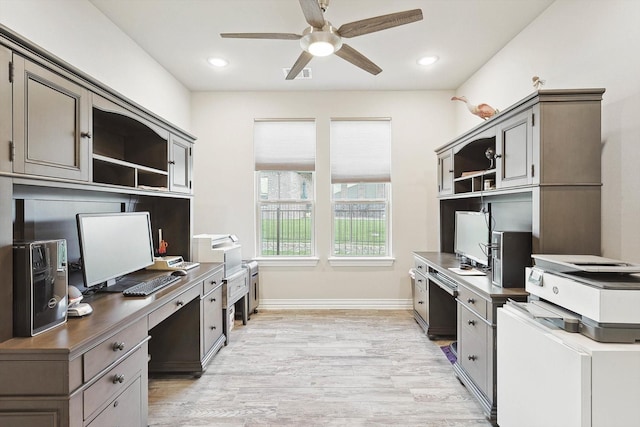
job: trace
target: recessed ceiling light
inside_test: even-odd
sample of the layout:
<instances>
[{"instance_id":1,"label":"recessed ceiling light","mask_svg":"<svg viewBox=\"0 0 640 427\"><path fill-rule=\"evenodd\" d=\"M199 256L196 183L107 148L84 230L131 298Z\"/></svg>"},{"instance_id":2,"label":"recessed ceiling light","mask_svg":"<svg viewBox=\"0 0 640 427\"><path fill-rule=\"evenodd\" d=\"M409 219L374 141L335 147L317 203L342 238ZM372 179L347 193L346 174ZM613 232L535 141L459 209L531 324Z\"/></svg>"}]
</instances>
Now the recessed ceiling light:
<instances>
[{"instance_id":1,"label":"recessed ceiling light","mask_svg":"<svg viewBox=\"0 0 640 427\"><path fill-rule=\"evenodd\" d=\"M228 61L222 58L216 57L211 57L207 59L208 63L216 67L224 67L228 65Z\"/></svg>"},{"instance_id":2,"label":"recessed ceiling light","mask_svg":"<svg viewBox=\"0 0 640 427\"><path fill-rule=\"evenodd\" d=\"M431 65L439 60L438 56L426 56L417 60L417 63L420 65L424 66Z\"/></svg>"}]
</instances>

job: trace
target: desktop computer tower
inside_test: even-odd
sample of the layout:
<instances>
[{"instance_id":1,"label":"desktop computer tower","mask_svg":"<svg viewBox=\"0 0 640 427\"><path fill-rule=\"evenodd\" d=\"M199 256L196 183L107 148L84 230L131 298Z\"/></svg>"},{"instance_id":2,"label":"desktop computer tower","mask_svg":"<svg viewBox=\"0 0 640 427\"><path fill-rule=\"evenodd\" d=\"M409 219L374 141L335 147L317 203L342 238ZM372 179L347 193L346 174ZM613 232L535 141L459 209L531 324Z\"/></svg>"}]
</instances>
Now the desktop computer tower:
<instances>
[{"instance_id":1,"label":"desktop computer tower","mask_svg":"<svg viewBox=\"0 0 640 427\"><path fill-rule=\"evenodd\" d=\"M514 287L521 288L525 287L525 267L531 266L532 236L531 232L509 231L493 231L491 243L492 277L492 282L494 285L506 288Z\"/></svg>"},{"instance_id":2,"label":"desktop computer tower","mask_svg":"<svg viewBox=\"0 0 640 427\"><path fill-rule=\"evenodd\" d=\"M13 247L14 256L13 305L13 336L33 336L66 322L67 318L68 296L68 281L66 239L54 240L33 241L25 242L14 242Z\"/></svg>"}]
</instances>

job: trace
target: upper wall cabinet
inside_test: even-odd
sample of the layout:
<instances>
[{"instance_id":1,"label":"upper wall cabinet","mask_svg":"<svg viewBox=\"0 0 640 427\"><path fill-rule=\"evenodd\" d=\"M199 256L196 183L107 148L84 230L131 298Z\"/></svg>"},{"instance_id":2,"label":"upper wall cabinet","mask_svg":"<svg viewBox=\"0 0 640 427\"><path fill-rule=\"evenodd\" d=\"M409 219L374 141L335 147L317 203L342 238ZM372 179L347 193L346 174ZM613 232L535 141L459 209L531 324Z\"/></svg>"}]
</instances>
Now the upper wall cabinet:
<instances>
[{"instance_id":1,"label":"upper wall cabinet","mask_svg":"<svg viewBox=\"0 0 640 427\"><path fill-rule=\"evenodd\" d=\"M0 74L0 172L12 172L12 166L11 155L13 146L12 131L12 87L9 74L10 69L8 65L11 61L11 51L3 46L0 46Z\"/></svg>"},{"instance_id":2,"label":"upper wall cabinet","mask_svg":"<svg viewBox=\"0 0 640 427\"><path fill-rule=\"evenodd\" d=\"M66 78L20 56L13 55L13 172L85 181L89 180L89 93L87 89Z\"/></svg>"},{"instance_id":3,"label":"upper wall cabinet","mask_svg":"<svg viewBox=\"0 0 640 427\"><path fill-rule=\"evenodd\" d=\"M448 195L453 193L453 178L454 174L453 165L453 154L451 149L438 153L438 187L439 195Z\"/></svg>"},{"instance_id":4,"label":"upper wall cabinet","mask_svg":"<svg viewBox=\"0 0 640 427\"><path fill-rule=\"evenodd\" d=\"M170 190L176 192L191 193L192 189L192 144L184 139L171 134L170 138L169 153L170 157L169 164L170 186Z\"/></svg>"},{"instance_id":5,"label":"upper wall cabinet","mask_svg":"<svg viewBox=\"0 0 640 427\"><path fill-rule=\"evenodd\" d=\"M490 192L529 190L534 186L601 185L600 153L601 149L600 132L601 109L600 105L604 89L577 89L573 90L541 90L536 92L462 135L455 140L437 149L439 178L439 198L450 198L471 197ZM453 171L453 192L447 190L445 178L447 171ZM445 161L453 151L452 165Z\"/></svg>"}]
</instances>

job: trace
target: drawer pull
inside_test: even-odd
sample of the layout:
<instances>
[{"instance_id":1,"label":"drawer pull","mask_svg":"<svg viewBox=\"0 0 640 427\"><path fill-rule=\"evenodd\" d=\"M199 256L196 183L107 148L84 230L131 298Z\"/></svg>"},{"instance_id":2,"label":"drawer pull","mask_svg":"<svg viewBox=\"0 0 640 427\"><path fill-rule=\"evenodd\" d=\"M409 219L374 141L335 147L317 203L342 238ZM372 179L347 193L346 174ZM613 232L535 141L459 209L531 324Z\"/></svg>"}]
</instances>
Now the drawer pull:
<instances>
[{"instance_id":1,"label":"drawer pull","mask_svg":"<svg viewBox=\"0 0 640 427\"><path fill-rule=\"evenodd\" d=\"M115 374L113 378L113 384L123 383L125 381L125 377L124 374Z\"/></svg>"},{"instance_id":2,"label":"drawer pull","mask_svg":"<svg viewBox=\"0 0 640 427\"><path fill-rule=\"evenodd\" d=\"M217 329L216 326L211 326L210 329L212 330L216 330Z\"/></svg>"},{"instance_id":3,"label":"drawer pull","mask_svg":"<svg viewBox=\"0 0 640 427\"><path fill-rule=\"evenodd\" d=\"M113 406L114 408L118 406L119 405L119 401L117 399L115 402L114 400Z\"/></svg>"},{"instance_id":4,"label":"drawer pull","mask_svg":"<svg viewBox=\"0 0 640 427\"><path fill-rule=\"evenodd\" d=\"M91 132L90 132L85 131L80 133L80 136L83 138L91 139L92 137L92 136Z\"/></svg>"},{"instance_id":5,"label":"drawer pull","mask_svg":"<svg viewBox=\"0 0 640 427\"><path fill-rule=\"evenodd\" d=\"M216 300L216 298L212 298L211 297L210 302L215 302Z\"/></svg>"},{"instance_id":6,"label":"drawer pull","mask_svg":"<svg viewBox=\"0 0 640 427\"><path fill-rule=\"evenodd\" d=\"M473 361L477 360L477 356L475 355L469 355L468 358L468 360Z\"/></svg>"},{"instance_id":7,"label":"drawer pull","mask_svg":"<svg viewBox=\"0 0 640 427\"><path fill-rule=\"evenodd\" d=\"M184 302L180 300L179 299L176 303L176 306L179 307L183 306L184 304Z\"/></svg>"},{"instance_id":8,"label":"drawer pull","mask_svg":"<svg viewBox=\"0 0 640 427\"><path fill-rule=\"evenodd\" d=\"M475 304L476 300L473 298L468 298L467 301L467 303L471 304Z\"/></svg>"},{"instance_id":9,"label":"drawer pull","mask_svg":"<svg viewBox=\"0 0 640 427\"><path fill-rule=\"evenodd\" d=\"M418 301L418 304L424 304L424 301Z\"/></svg>"},{"instance_id":10,"label":"drawer pull","mask_svg":"<svg viewBox=\"0 0 640 427\"><path fill-rule=\"evenodd\" d=\"M216 285L217 283L217 281L213 280L211 282L210 280L210 285Z\"/></svg>"},{"instance_id":11,"label":"drawer pull","mask_svg":"<svg viewBox=\"0 0 640 427\"><path fill-rule=\"evenodd\" d=\"M418 268L420 270L424 269L423 268L423 266L422 265L418 265L417 269Z\"/></svg>"},{"instance_id":12,"label":"drawer pull","mask_svg":"<svg viewBox=\"0 0 640 427\"><path fill-rule=\"evenodd\" d=\"M469 320L468 323L468 325L474 326L476 323L476 321L474 320Z\"/></svg>"},{"instance_id":13,"label":"drawer pull","mask_svg":"<svg viewBox=\"0 0 640 427\"><path fill-rule=\"evenodd\" d=\"M112 348L114 352L119 351L123 351L125 347L125 343L123 342L114 342Z\"/></svg>"}]
</instances>

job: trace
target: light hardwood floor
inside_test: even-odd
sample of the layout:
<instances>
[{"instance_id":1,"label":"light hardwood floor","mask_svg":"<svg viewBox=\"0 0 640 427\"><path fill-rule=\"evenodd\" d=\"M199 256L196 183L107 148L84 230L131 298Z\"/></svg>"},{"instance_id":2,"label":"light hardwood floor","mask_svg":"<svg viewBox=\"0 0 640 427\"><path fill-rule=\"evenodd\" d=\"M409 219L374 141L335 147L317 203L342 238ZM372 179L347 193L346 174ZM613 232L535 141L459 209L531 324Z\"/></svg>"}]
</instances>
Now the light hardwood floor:
<instances>
[{"instance_id":1,"label":"light hardwood floor","mask_svg":"<svg viewBox=\"0 0 640 427\"><path fill-rule=\"evenodd\" d=\"M424 335L409 311L361 310L263 311L253 315L245 327L238 321L231 333L230 342L211 362L206 372L198 379L178 376L149 378L149 426L157 426L445 426L484 427L491 426L482 413L478 404L456 378L449 362L437 344Z\"/></svg>"}]
</instances>

